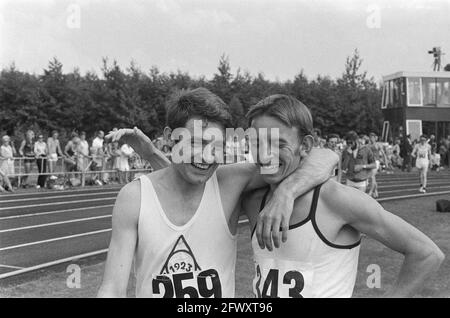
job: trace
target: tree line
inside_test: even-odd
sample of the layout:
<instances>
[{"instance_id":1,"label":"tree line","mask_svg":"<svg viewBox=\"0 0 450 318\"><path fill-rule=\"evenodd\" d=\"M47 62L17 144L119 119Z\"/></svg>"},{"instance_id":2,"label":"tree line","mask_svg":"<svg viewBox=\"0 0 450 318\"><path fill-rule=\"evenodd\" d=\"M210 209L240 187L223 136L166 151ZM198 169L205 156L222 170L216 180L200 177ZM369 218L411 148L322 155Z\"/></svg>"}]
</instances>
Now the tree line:
<instances>
[{"instance_id":1,"label":"tree line","mask_svg":"<svg viewBox=\"0 0 450 318\"><path fill-rule=\"evenodd\" d=\"M335 79L320 75L310 79L301 70L292 80L280 81L268 80L262 72L254 75L240 69L232 73L229 59L224 55L220 58L216 72L210 80L203 76L194 77L183 71L164 73L155 66L144 72L133 61L126 69L122 69L115 60L110 62L107 58L103 58L100 76L94 72L87 72L83 76L77 68L69 73L62 73L62 63L54 57L40 75L19 71L13 64L0 72L0 133L22 139L25 131L29 129L49 135L50 131L56 129L65 140L72 131L84 131L91 137L98 130L108 131L114 127L126 127L139 126L148 136L157 137L164 129L166 112L165 103L168 97L177 90L194 88L202 86L207 88L222 98L230 107L235 126L247 127L245 115L250 106L266 96L279 93L293 95L309 107L313 115L315 127L321 129L322 134L337 133L342 135L351 130L367 133L371 131L379 133L382 126L381 104L381 90L376 81L361 70L362 59L356 49L345 61L342 75Z\"/></svg>"}]
</instances>

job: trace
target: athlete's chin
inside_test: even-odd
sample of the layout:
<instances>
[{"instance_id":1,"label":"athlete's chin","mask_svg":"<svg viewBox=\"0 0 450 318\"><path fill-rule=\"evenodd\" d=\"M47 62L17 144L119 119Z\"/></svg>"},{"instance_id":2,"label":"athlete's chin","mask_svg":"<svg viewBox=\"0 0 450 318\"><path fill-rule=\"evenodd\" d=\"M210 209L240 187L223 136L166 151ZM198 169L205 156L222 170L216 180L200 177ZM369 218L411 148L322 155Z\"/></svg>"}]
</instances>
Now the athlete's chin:
<instances>
[{"instance_id":1,"label":"athlete's chin","mask_svg":"<svg viewBox=\"0 0 450 318\"><path fill-rule=\"evenodd\" d=\"M204 170L201 170L194 167L189 167L187 173L186 172L187 177L187 181L191 184L196 185L206 183L212 175L216 169L218 165L211 165L208 169Z\"/></svg>"}]
</instances>

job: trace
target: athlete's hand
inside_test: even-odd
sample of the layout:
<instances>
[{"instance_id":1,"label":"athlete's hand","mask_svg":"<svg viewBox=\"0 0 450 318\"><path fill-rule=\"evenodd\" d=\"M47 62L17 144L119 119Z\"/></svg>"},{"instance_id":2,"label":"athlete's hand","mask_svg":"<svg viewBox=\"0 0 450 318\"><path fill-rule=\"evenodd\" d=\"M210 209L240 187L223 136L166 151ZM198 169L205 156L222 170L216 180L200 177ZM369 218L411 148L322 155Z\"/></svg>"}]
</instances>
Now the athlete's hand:
<instances>
[{"instance_id":1,"label":"athlete's hand","mask_svg":"<svg viewBox=\"0 0 450 318\"><path fill-rule=\"evenodd\" d=\"M117 141L120 144L127 144L133 148L136 153L141 154L153 150L153 144L149 137L144 134L141 130L136 127L132 129L128 128L123 128L116 131L111 131L105 138L113 142Z\"/></svg>"},{"instance_id":2,"label":"athlete's hand","mask_svg":"<svg viewBox=\"0 0 450 318\"><path fill-rule=\"evenodd\" d=\"M270 200L267 203L259 215L258 218L256 230L256 235L260 248L264 249L266 246L269 251L273 251L273 244L276 248L280 248L281 240L286 243L289 225L289 221L293 210L295 198L290 195L275 191L274 194Z\"/></svg>"}]
</instances>

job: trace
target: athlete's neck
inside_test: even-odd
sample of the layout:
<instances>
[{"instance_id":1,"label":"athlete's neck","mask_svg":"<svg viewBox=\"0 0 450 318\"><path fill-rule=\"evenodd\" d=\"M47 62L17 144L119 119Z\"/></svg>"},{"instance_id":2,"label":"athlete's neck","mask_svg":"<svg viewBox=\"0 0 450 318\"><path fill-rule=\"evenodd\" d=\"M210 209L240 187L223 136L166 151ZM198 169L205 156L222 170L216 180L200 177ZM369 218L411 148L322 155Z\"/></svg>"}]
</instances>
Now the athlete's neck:
<instances>
[{"instance_id":1,"label":"athlete's neck","mask_svg":"<svg viewBox=\"0 0 450 318\"><path fill-rule=\"evenodd\" d=\"M172 189L176 190L177 192L181 193L187 197L199 192L203 192L206 183L198 184L193 184L186 181L181 175L172 165L167 168L167 180L170 184Z\"/></svg>"}]
</instances>

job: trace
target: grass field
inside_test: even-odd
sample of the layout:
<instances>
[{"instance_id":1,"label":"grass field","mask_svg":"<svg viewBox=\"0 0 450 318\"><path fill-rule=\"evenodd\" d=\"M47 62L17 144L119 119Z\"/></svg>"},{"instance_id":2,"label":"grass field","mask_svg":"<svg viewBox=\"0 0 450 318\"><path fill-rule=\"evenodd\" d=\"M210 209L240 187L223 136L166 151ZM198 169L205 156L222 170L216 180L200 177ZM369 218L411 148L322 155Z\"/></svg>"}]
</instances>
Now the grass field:
<instances>
[{"instance_id":1,"label":"grass field","mask_svg":"<svg viewBox=\"0 0 450 318\"><path fill-rule=\"evenodd\" d=\"M101 256L87 260L81 260L77 263L81 268L81 289L71 289L67 287L66 280L69 275L66 271L67 264L27 274L20 277L7 280L0 283L0 297L94 297L101 282L105 257ZM441 198L448 198L448 196L432 197L387 202L383 204L386 209L395 213L417 227L432 238L447 256L438 273L425 283L423 290L416 296L423 297L450 297L450 213L435 213L435 201ZM401 255L388 249L381 244L369 238L365 238L362 243L357 280L353 297L379 297L394 281L399 269L402 259ZM251 284L253 277L253 264L251 258L250 234L247 227L242 227L239 234L238 260L236 274L236 297L253 297L251 290ZM381 269L381 289L368 289L366 282L370 274L366 271L369 264L378 264ZM134 296L134 282L131 278L129 286L129 296Z\"/></svg>"}]
</instances>

